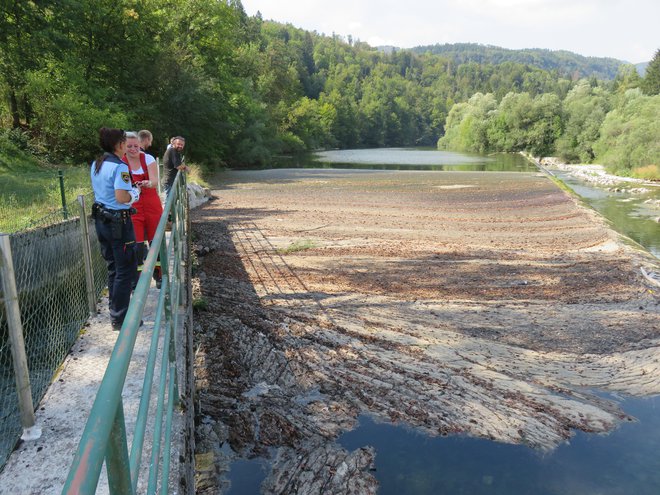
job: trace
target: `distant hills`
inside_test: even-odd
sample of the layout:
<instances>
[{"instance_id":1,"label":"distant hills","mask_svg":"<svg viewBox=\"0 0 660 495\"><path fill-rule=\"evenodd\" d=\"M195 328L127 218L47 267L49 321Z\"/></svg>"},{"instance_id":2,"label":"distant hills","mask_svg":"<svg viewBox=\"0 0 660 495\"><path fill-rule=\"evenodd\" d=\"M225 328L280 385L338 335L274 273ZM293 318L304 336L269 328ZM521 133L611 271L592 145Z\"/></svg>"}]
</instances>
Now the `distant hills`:
<instances>
[{"instance_id":1,"label":"distant hills","mask_svg":"<svg viewBox=\"0 0 660 495\"><path fill-rule=\"evenodd\" d=\"M641 63L635 64L635 67L640 76L643 77L645 76L646 69L650 62L645 62Z\"/></svg>"},{"instance_id":2,"label":"distant hills","mask_svg":"<svg viewBox=\"0 0 660 495\"><path fill-rule=\"evenodd\" d=\"M538 48L514 50L488 45L484 45L473 43L456 43L452 44L439 44L413 47L408 50L419 54L430 53L451 59L458 64L473 62L481 64L499 64L505 62L512 62L529 65L550 71L556 71L564 77L575 79L586 77L594 77L604 80L611 80L615 78L621 65L631 63L612 58L594 57L587 57L572 52L560 50L556 51ZM398 47L377 47L385 52L399 51ZM642 74L644 64L637 64L636 69Z\"/></svg>"}]
</instances>

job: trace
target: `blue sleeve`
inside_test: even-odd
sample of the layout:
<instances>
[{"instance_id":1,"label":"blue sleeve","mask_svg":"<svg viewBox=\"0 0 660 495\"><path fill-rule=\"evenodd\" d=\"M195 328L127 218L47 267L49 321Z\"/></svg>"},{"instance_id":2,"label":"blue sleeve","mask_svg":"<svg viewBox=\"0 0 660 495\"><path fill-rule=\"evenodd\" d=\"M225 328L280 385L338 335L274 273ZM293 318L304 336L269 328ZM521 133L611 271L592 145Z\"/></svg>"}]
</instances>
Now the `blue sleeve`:
<instances>
[{"instance_id":1,"label":"blue sleeve","mask_svg":"<svg viewBox=\"0 0 660 495\"><path fill-rule=\"evenodd\" d=\"M131 190L132 186L128 166L125 164L118 164L114 171L114 190Z\"/></svg>"}]
</instances>

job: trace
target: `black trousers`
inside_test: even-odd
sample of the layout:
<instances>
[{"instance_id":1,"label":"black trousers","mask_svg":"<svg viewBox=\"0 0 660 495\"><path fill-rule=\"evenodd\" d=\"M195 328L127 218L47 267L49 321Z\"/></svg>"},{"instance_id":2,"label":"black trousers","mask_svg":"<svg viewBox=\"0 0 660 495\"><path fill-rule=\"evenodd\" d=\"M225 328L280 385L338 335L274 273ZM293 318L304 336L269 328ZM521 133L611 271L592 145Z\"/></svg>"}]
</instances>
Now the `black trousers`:
<instances>
[{"instance_id":1,"label":"black trousers","mask_svg":"<svg viewBox=\"0 0 660 495\"><path fill-rule=\"evenodd\" d=\"M121 236L118 240L113 237L112 224L101 218L96 218L96 229L102 255L106 262L108 272L109 306L110 315L113 326L120 326L124 321L129 305L133 281L137 268L137 261L135 237L133 225L129 217L121 223Z\"/></svg>"}]
</instances>

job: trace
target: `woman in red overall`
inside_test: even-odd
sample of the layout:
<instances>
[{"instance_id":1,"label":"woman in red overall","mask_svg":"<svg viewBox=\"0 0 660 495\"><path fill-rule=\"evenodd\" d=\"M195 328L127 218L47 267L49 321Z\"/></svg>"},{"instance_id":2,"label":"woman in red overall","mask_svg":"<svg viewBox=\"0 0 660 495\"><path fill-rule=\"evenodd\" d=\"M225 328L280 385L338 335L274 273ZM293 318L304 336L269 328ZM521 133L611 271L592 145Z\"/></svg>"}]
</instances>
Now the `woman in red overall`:
<instances>
[{"instance_id":1,"label":"woman in red overall","mask_svg":"<svg viewBox=\"0 0 660 495\"><path fill-rule=\"evenodd\" d=\"M142 192L139 200L132 205L138 212L132 216L138 253L138 269L136 277L136 282L142 270L142 266L147 252L145 240L152 242L163 211L158 192L158 169L157 162L151 157L152 162L147 164L147 155L140 150L140 144L137 133L131 132L126 132L126 153L122 160L127 163L132 176L133 183L140 185ZM157 287L160 288L162 278L160 260L158 260L153 274Z\"/></svg>"}]
</instances>

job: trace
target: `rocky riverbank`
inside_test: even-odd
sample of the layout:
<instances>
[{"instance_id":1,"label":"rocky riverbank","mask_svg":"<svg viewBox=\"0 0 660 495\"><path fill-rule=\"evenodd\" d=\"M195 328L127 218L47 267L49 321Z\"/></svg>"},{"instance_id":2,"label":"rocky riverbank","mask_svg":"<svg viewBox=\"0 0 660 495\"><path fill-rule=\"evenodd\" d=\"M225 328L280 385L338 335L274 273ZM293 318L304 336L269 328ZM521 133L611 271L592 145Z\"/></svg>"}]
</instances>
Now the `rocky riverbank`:
<instances>
[{"instance_id":1,"label":"rocky riverbank","mask_svg":"<svg viewBox=\"0 0 660 495\"><path fill-rule=\"evenodd\" d=\"M576 178L595 185L606 188L624 188L630 192L635 193L644 193L649 191L649 188L660 187L660 184L641 179L619 176L608 173L602 165L596 164L567 164L555 157L545 157L538 159L533 159L536 163L549 170L560 170L569 173Z\"/></svg>"}]
</instances>

